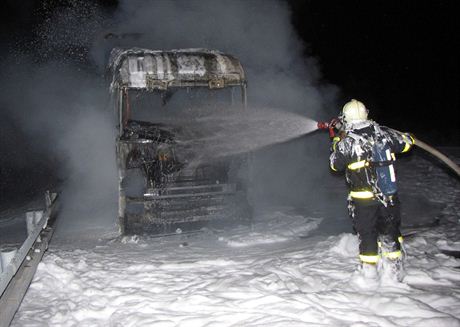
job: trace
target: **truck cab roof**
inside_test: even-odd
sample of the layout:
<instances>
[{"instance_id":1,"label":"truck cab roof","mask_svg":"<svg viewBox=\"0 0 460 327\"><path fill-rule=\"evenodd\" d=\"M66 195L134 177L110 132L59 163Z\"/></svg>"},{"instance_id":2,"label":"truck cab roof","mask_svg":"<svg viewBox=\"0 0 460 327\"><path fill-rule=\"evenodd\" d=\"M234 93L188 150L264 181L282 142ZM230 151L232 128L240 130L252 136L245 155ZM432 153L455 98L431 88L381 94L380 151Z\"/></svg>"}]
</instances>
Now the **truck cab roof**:
<instances>
[{"instance_id":1,"label":"truck cab roof","mask_svg":"<svg viewBox=\"0 0 460 327\"><path fill-rule=\"evenodd\" d=\"M145 89L152 90L156 89L165 90L170 87L179 87L202 86L213 88L222 88L228 86L240 86L246 83L245 73L238 59L232 56L215 50L201 49L159 50L151 50L139 48L132 48L126 49L114 48L111 53L108 68L112 77L111 89L125 87L123 88Z\"/></svg>"}]
</instances>

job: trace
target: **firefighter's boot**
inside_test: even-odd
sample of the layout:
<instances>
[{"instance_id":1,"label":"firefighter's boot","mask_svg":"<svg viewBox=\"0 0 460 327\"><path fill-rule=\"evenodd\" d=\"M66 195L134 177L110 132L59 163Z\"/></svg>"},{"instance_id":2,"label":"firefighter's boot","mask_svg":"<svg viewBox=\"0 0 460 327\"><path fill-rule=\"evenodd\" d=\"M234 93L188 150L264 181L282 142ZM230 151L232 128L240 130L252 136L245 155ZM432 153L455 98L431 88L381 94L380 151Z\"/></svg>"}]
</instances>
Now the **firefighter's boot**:
<instances>
[{"instance_id":1,"label":"firefighter's boot","mask_svg":"<svg viewBox=\"0 0 460 327\"><path fill-rule=\"evenodd\" d=\"M383 238L379 243L382 261L378 269L382 272L382 277L386 277L394 281L401 282L404 277L404 251L402 245L402 238L398 239L398 244L395 242L389 242Z\"/></svg>"},{"instance_id":2,"label":"firefighter's boot","mask_svg":"<svg viewBox=\"0 0 460 327\"><path fill-rule=\"evenodd\" d=\"M385 260L384 265L385 263L387 267L385 269L386 273L389 277L395 281L402 282L404 278L405 273L404 272L404 264L402 257L401 258L395 259L389 259Z\"/></svg>"},{"instance_id":3,"label":"firefighter's boot","mask_svg":"<svg viewBox=\"0 0 460 327\"><path fill-rule=\"evenodd\" d=\"M367 279L375 280L378 278L378 274L377 265L373 263L370 263L362 262L361 267L361 272L363 277Z\"/></svg>"}]
</instances>

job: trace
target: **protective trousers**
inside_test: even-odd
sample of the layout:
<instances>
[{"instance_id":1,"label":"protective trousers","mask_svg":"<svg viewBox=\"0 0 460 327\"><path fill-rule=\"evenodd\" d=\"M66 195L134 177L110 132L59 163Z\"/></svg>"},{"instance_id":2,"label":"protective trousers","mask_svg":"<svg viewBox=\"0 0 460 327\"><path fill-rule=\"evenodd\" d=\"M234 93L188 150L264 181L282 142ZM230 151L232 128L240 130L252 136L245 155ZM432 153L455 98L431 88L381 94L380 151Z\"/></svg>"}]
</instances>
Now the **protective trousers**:
<instances>
[{"instance_id":1,"label":"protective trousers","mask_svg":"<svg viewBox=\"0 0 460 327\"><path fill-rule=\"evenodd\" d=\"M358 235L360 240L359 249L361 261L368 263L377 263L379 256L379 244L382 248L381 251L382 255L391 259L397 259L401 257L401 245L402 239L400 231L400 225L401 221L400 212L400 204L398 198L394 197L393 201L386 206L376 199L352 199L349 203L350 214L352 219L354 228Z\"/></svg>"}]
</instances>

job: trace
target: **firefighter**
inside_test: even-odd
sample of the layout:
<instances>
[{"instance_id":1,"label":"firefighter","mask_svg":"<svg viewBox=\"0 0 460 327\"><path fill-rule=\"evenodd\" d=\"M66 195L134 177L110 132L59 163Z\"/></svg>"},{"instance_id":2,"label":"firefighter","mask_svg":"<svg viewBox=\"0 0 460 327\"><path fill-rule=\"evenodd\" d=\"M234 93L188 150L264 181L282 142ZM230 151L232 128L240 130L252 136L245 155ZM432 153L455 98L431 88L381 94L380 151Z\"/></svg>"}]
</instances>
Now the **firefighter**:
<instances>
[{"instance_id":1,"label":"firefighter","mask_svg":"<svg viewBox=\"0 0 460 327\"><path fill-rule=\"evenodd\" d=\"M341 125L338 136L334 137L332 141L330 160L330 168L335 171L345 171L346 180L349 188L348 207L354 228L359 238L359 256L361 263L361 270L365 277L376 278L381 266L383 271L390 271L395 278L400 281L403 275L402 265L403 259L402 237L400 231L400 204L397 193L396 175L394 166L395 154L403 153L410 150L414 142L412 137L408 134L402 134L368 119L368 111L362 102L353 99L344 105L342 112L339 118Z\"/></svg>"}]
</instances>

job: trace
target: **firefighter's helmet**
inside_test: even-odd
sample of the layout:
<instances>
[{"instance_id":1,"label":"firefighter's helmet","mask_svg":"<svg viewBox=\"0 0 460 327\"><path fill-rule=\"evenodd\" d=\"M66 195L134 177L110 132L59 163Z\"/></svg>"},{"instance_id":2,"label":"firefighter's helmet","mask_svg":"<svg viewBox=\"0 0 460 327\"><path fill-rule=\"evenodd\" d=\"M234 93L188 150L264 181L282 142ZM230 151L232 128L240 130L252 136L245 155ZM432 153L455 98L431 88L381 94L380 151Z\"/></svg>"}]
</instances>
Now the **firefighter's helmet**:
<instances>
[{"instance_id":1,"label":"firefighter's helmet","mask_svg":"<svg viewBox=\"0 0 460 327\"><path fill-rule=\"evenodd\" d=\"M355 122L367 120L368 115L368 111L363 103L355 99L350 100L352 101L347 102L344 106L342 110L341 116L342 120L346 123L350 123Z\"/></svg>"}]
</instances>

